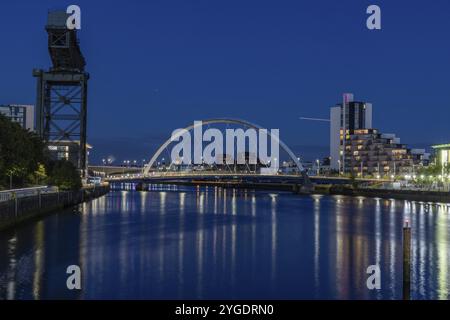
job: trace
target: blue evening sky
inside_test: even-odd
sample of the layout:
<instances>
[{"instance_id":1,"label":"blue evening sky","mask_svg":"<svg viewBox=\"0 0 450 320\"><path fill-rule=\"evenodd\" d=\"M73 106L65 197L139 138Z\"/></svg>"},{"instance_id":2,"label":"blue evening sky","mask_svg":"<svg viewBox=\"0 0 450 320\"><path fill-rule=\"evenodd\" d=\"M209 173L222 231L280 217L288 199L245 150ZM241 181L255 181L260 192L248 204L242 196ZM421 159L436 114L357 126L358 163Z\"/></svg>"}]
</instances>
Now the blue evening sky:
<instances>
[{"instance_id":1,"label":"blue evening sky","mask_svg":"<svg viewBox=\"0 0 450 320\"><path fill-rule=\"evenodd\" d=\"M64 9L71 4L78 4L82 11L82 28L79 34L82 51L87 61L87 70L91 75L89 86L88 140L94 147L93 160L113 154L118 160L148 158L157 147L176 128L185 126L197 120L215 117L242 118L269 128L280 128L281 138L298 153L310 158L327 155L329 132L327 123L300 121L299 116L328 118L330 107L340 100L342 92L353 92L356 99L372 102L374 107L374 126L385 132L394 132L406 143L416 147L450 141L450 0L418 1L414 0L376 1L355 0L277 1L216 0L84 1L17 0L0 3L0 103L35 103L35 80L31 74L33 67L48 68L51 63L47 51L46 18L48 9ZM382 31L371 31L366 28L366 7L371 4L380 5L382 12Z\"/></svg>"}]
</instances>

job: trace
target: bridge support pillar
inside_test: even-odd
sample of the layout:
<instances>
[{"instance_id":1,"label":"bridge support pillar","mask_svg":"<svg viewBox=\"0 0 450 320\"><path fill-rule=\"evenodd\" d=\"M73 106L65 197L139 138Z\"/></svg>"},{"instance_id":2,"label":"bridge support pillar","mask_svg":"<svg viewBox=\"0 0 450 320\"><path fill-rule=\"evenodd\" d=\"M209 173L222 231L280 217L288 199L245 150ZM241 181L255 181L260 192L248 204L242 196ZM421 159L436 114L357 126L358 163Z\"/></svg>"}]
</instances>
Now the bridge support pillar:
<instances>
[{"instance_id":1,"label":"bridge support pillar","mask_svg":"<svg viewBox=\"0 0 450 320\"><path fill-rule=\"evenodd\" d=\"M147 184L143 182L139 182L136 186L136 191L147 191L148 189L148 184Z\"/></svg>"}]
</instances>

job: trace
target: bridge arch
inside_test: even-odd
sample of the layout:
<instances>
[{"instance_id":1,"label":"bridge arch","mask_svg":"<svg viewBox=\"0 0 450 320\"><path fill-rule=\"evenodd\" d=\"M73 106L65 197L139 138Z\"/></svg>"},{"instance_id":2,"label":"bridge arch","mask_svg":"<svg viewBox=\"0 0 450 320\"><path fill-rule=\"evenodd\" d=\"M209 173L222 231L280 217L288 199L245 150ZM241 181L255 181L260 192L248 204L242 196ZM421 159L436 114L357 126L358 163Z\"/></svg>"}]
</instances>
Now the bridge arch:
<instances>
[{"instance_id":1,"label":"bridge arch","mask_svg":"<svg viewBox=\"0 0 450 320\"><path fill-rule=\"evenodd\" d=\"M245 120L228 118L217 118L213 119L203 120L200 122L207 125L216 123L229 124L234 124L241 125L245 127L250 128L257 130L265 129L264 128L256 124L249 122ZM143 172L144 176L148 175L151 168L161 154L167 147L172 142L172 138L177 138L181 136L183 132L180 132L172 137L165 141L158 149L149 162L144 168ZM275 138L281 147L289 156L293 160L300 172L304 175L306 171L303 166L299 160L288 146L280 139L276 137L271 134L270 130L267 130L267 134L272 138ZM200 125L195 123L184 128L184 130L190 131Z\"/></svg>"}]
</instances>

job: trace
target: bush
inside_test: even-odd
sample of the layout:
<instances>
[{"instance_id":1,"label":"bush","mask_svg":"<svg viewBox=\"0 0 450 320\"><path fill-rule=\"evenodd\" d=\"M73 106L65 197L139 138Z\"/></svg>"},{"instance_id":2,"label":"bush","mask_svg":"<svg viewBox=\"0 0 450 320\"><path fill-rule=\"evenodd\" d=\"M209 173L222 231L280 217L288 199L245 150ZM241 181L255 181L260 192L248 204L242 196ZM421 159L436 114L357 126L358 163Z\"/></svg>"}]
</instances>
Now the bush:
<instances>
[{"instance_id":1,"label":"bush","mask_svg":"<svg viewBox=\"0 0 450 320\"><path fill-rule=\"evenodd\" d=\"M62 190L68 190L75 191L79 190L82 186L81 178L79 173L75 166L71 162L64 160L59 160L50 163L50 171L49 184L57 186Z\"/></svg>"}]
</instances>

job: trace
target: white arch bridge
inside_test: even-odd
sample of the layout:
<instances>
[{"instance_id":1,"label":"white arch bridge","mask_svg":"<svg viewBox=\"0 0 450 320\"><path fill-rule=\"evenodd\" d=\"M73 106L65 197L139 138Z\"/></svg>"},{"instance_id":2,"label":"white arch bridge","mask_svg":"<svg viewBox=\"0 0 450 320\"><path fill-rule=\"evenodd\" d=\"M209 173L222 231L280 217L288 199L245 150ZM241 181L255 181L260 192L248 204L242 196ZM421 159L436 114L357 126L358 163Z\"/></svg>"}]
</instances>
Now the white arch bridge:
<instances>
[{"instance_id":1,"label":"white arch bridge","mask_svg":"<svg viewBox=\"0 0 450 320\"><path fill-rule=\"evenodd\" d=\"M152 157L149 162L145 165L142 173L143 177L150 177L150 171L158 159L161 155L174 140L178 140L182 136L183 132L189 131L195 129L200 125L221 124L230 124L239 125L244 127L253 129L258 130L263 130L264 128L256 124L241 119L223 118L216 118L212 119L204 120L196 122L195 123L184 128L184 130L180 130L175 134L173 135L163 143ZM301 175L305 178L306 176L306 171L300 161L295 155L292 151L279 137L272 135L271 131L267 129L267 135L276 141L279 145L287 154L296 166ZM171 163L173 163L174 159L171 159Z\"/></svg>"},{"instance_id":2,"label":"white arch bridge","mask_svg":"<svg viewBox=\"0 0 450 320\"><path fill-rule=\"evenodd\" d=\"M230 124L258 130L263 130L264 128L256 124L241 119L219 118L197 121L174 134L162 144L151 158L149 162L140 170L137 168L129 168L117 167L116 170L105 171L105 175L109 176L107 180L114 181L170 181L193 180L197 181L202 180L207 181L216 180L225 180L256 181L301 181L300 183L309 185L310 181L302 164L289 147L278 137L272 134L270 130L266 130L268 136L276 141L281 148L288 156L296 167L298 171L284 174L276 172L272 174L251 172L214 171L212 170L198 171L194 169L182 171L159 170L154 168L158 160L171 143L178 140L184 132L192 130L201 125L222 124ZM169 168L171 167L175 159L171 159ZM94 169L100 170L101 166Z\"/></svg>"}]
</instances>

